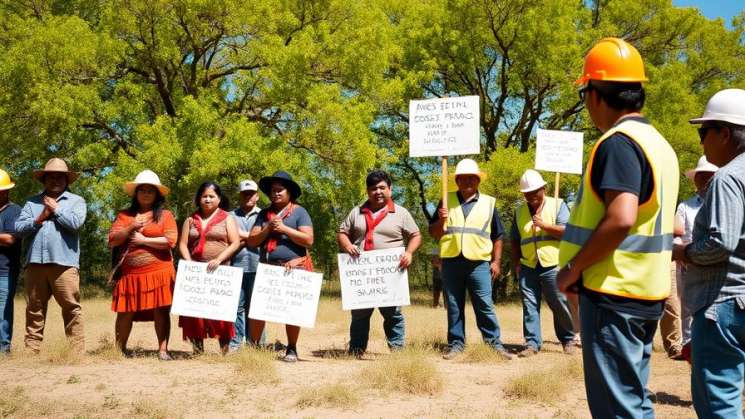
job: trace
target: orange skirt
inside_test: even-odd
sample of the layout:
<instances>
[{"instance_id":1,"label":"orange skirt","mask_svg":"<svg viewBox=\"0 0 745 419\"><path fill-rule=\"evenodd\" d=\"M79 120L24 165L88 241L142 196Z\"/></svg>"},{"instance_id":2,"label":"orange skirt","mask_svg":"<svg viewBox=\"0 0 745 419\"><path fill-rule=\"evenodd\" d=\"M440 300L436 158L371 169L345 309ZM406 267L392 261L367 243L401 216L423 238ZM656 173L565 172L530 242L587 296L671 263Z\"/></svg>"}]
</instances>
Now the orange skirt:
<instances>
[{"instance_id":1,"label":"orange skirt","mask_svg":"<svg viewBox=\"0 0 745 419\"><path fill-rule=\"evenodd\" d=\"M112 311L117 312L136 313L135 321L152 321L152 311L157 308L166 307L172 305L174 283L176 274L173 266L169 263L162 268L148 272L135 272L124 274L120 277L113 291L112 306Z\"/></svg>"}]
</instances>

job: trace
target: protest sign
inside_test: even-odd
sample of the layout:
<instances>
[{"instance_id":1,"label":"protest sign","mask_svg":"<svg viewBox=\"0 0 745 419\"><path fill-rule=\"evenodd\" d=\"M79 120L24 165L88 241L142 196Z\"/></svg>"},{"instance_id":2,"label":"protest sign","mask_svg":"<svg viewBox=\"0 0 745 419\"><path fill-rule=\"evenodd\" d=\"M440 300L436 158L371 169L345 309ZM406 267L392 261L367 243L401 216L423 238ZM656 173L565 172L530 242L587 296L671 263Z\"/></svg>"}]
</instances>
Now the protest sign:
<instances>
[{"instance_id":1,"label":"protest sign","mask_svg":"<svg viewBox=\"0 0 745 419\"><path fill-rule=\"evenodd\" d=\"M229 266L219 266L214 272L207 272L207 263L190 261L180 260L178 266L171 313L186 316L233 322L235 321L243 273L242 269Z\"/></svg>"},{"instance_id":2,"label":"protest sign","mask_svg":"<svg viewBox=\"0 0 745 419\"><path fill-rule=\"evenodd\" d=\"M389 249L385 249L362 252L359 257L353 258L345 253L339 254L338 259L342 296L342 309L347 310L378 307L402 306L410 304L407 270L402 270L398 267L401 256L405 250L402 246Z\"/></svg>"},{"instance_id":3,"label":"protest sign","mask_svg":"<svg viewBox=\"0 0 745 419\"><path fill-rule=\"evenodd\" d=\"M260 263L258 267L250 305L249 317L254 319L286 324L309 328L314 328L323 277L322 274L295 269L288 272L284 267Z\"/></svg>"},{"instance_id":4,"label":"protest sign","mask_svg":"<svg viewBox=\"0 0 745 419\"><path fill-rule=\"evenodd\" d=\"M456 97L409 101L409 157L447 156L471 154L478 154L480 150L480 127L479 96L473 96Z\"/></svg>"},{"instance_id":5,"label":"protest sign","mask_svg":"<svg viewBox=\"0 0 745 419\"><path fill-rule=\"evenodd\" d=\"M536 156L535 169L540 170L561 173L582 174L583 147L583 133L578 132L537 129Z\"/></svg>"}]
</instances>

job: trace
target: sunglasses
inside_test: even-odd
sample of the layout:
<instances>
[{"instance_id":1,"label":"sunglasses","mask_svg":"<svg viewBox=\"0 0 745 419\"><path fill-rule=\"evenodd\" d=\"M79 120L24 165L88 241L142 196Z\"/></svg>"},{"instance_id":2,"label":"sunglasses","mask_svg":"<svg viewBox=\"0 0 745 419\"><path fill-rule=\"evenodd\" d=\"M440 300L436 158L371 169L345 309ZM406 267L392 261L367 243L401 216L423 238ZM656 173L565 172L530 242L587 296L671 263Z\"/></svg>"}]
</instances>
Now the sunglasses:
<instances>
[{"instance_id":1,"label":"sunglasses","mask_svg":"<svg viewBox=\"0 0 745 419\"><path fill-rule=\"evenodd\" d=\"M706 136L708 132L708 130L713 128L719 130L721 127L713 125L709 125L711 126L702 126L697 129L700 140L700 143L703 144Z\"/></svg>"},{"instance_id":2,"label":"sunglasses","mask_svg":"<svg viewBox=\"0 0 745 419\"><path fill-rule=\"evenodd\" d=\"M581 102L584 102L588 92L591 90L591 85L589 84L587 84L578 91L579 98Z\"/></svg>"}]
</instances>

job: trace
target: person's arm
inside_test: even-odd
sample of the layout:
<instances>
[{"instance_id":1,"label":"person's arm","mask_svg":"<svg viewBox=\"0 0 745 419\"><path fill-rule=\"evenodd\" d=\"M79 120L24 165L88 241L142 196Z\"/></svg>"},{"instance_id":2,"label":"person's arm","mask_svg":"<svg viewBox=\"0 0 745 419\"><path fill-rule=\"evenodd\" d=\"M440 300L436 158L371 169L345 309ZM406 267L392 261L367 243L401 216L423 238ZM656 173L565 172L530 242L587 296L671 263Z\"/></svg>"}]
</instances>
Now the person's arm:
<instances>
[{"instance_id":1,"label":"person's arm","mask_svg":"<svg viewBox=\"0 0 745 419\"><path fill-rule=\"evenodd\" d=\"M19 238L24 238L36 232L41 228L41 224L36 222L36 217L33 215L32 204L29 200L24 206L18 218L15 223L15 231Z\"/></svg>"},{"instance_id":2,"label":"person's arm","mask_svg":"<svg viewBox=\"0 0 745 419\"><path fill-rule=\"evenodd\" d=\"M685 204L681 202L678 206L676 212L674 222L674 237L680 237L685 234Z\"/></svg>"},{"instance_id":3,"label":"person's arm","mask_svg":"<svg viewBox=\"0 0 745 419\"><path fill-rule=\"evenodd\" d=\"M704 206L700 209L709 213L701 213L697 216L709 216L709 227L706 235L698 238L689 244L683 246L682 255L680 249L673 255L679 257L684 262L688 262L701 266L711 266L725 263L740 243L741 231L745 218L745 205L743 201L742 191L737 188L734 182L728 182L727 178L716 177L711 181Z\"/></svg>"},{"instance_id":4,"label":"person's arm","mask_svg":"<svg viewBox=\"0 0 745 419\"><path fill-rule=\"evenodd\" d=\"M314 240L314 236L312 224L310 217L306 210L301 207L295 210L299 211L297 221L297 229L290 227L283 223L281 219L275 218L270 224L274 225L274 230L281 234L286 235L291 242L306 248L310 248L313 244Z\"/></svg>"},{"instance_id":5,"label":"person's arm","mask_svg":"<svg viewBox=\"0 0 745 419\"><path fill-rule=\"evenodd\" d=\"M148 237L144 235L138 231L135 231L132 236L131 243L135 245L140 246L149 247L155 249L168 249L172 247L167 238L163 236L157 237Z\"/></svg>"},{"instance_id":6,"label":"person's arm","mask_svg":"<svg viewBox=\"0 0 745 419\"><path fill-rule=\"evenodd\" d=\"M562 268L557 275L557 283L561 291L565 293L579 280L582 271L605 258L613 252L625 238L637 219L639 197L632 193L612 190L606 190L604 194L604 200L606 208L605 214L586 242L568 265Z\"/></svg>"},{"instance_id":7,"label":"person's arm","mask_svg":"<svg viewBox=\"0 0 745 419\"><path fill-rule=\"evenodd\" d=\"M15 230L15 222L18 218L20 214L21 210L19 207L12 205L14 206L10 206L4 210L8 216L7 220L4 226L0 226L3 229L0 233L0 247L9 247L14 245L17 240Z\"/></svg>"},{"instance_id":8,"label":"person's arm","mask_svg":"<svg viewBox=\"0 0 745 419\"><path fill-rule=\"evenodd\" d=\"M519 240L515 240L514 237L510 240L511 246L511 261L512 267L516 277L519 277L521 268L521 259L522 255L521 250L521 244Z\"/></svg>"},{"instance_id":9,"label":"person's arm","mask_svg":"<svg viewBox=\"0 0 745 419\"><path fill-rule=\"evenodd\" d=\"M181 256L181 258L187 261L191 261L192 259L189 251L188 246L189 233L191 225L191 218L187 218L183 223L178 243L179 252Z\"/></svg>"},{"instance_id":10,"label":"person's arm","mask_svg":"<svg viewBox=\"0 0 745 419\"><path fill-rule=\"evenodd\" d=\"M442 204L442 201L438 206L437 214L438 218L435 222L431 223L428 228L430 235L436 240L434 241L439 241L446 232L445 228L447 221L449 213L447 207Z\"/></svg>"},{"instance_id":11,"label":"person's arm","mask_svg":"<svg viewBox=\"0 0 745 419\"><path fill-rule=\"evenodd\" d=\"M336 238L340 249L352 257L355 258L360 255L360 251L357 246L354 245L349 235L353 228L355 212L359 210L355 207L342 222L339 227Z\"/></svg>"},{"instance_id":12,"label":"person's arm","mask_svg":"<svg viewBox=\"0 0 745 419\"><path fill-rule=\"evenodd\" d=\"M494 281L498 278L501 273L501 264L502 250L503 244L501 238L493 242L493 246L490 265L491 277L492 281Z\"/></svg>"},{"instance_id":13,"label":"person's arm","mask_svg":"<svg viewBox=\"0 0 745 419\"><path fill-rule=\"evenodd\" d=\"M112 225L110 231L108 239L108 245L110 249L122 245L132 234L135 231L142 227L143 223L139 222L135 219L129 225L125 225L124 217L120 214L119 214Z\"/></svg>"},{"instance_id":14,"label":"person's arm","mask_svg":"<svg viewBox=\"0 0 745 419\"><path fill-rule=\"evenodd\" d=\"M422 240L421 235L419 231L415 231L410 234L408 239L408 243L405 251L400 260L399 267L402 269L407 269L410 265L413 259L413 255L416 250L420 247Z\"/></svg>"},{"instance_id":15,"label":"person's arm","mask_svg":"<svg viewBox=\"0 0 745 419\"><path fill-rule=\"evenodd\" d=\"M544 223L538 217L538 222L533 221L535 225L547 233L552 237L560 240L565 230L565 225L555 225Z\"/></svg>"},{"instance_id":16,"label":"person's arm","mask_svg":"<svg viewBox=\"0 0 745 419\"><path fill-rule=\"evenodd\" d=\"M207 271L210 272L215 270L220 265L231 257L237 251L240 246L241 241L235 221L232 216L227 216L226 221L227 237L229 245L216 257L208 262Z\"/></svg>"},{"instance_id":17,"label":"person's arm","mask_svg":"<svg viewBox=\"0 0 745 419\"><path fill-rule=\"evenodd\" d=\"M72 232L77 232L84 224L86 217L86 201L82 198L75 198L73 202L69 205L58 205L54 212L53 220L66 229Z\"/></svg>"},{"instance_id":18,"label":"person's arm","mask_svg":"<svg viewBox=\"0 0 745 419\"><path fill-rule=\"evenodd\" d=\"M255 224L252 228L248 237L245 242L248 247L259 247L268 237L272 230L271 228L272 224L268 223L262 228L260 223L264 221L262 216L260 215L257 219Z\"/></svg>"}]
</instances>

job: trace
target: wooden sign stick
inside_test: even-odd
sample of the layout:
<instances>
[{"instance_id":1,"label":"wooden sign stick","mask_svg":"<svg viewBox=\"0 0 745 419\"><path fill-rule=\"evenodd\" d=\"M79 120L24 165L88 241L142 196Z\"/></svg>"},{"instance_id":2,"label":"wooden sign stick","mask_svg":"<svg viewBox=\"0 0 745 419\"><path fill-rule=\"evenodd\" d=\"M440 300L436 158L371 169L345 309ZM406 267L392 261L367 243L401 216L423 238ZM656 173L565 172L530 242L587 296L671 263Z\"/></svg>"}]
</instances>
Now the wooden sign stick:
<instances>
[{"instance_id":1,"label":"wooden sign stick","mask_svg":"<svg viewBox=\"0 0 745 419\"><path fill-rule=\"evenodd\" d=\"M441 172L442 180L442 188L441 192L442 198L442 204L443 208L447 208L448 190L448 156L442 156L441 158L442 174ZM446 223L443 229L447 229Z\"/></svg>"},{"instance_id":2,"label":"wooden sign stick","mask_svg":"<svg viewBox=\"0 0 745 419\"><path fill-rule=\"evenodd\" d=\"M560 174L559 172L556 172L555 177L555 187L554 194L555 202L558 203L559 190ZM558 217L559 205L557 204L555 208L555 219Z\"/></svg>"}]
</instances>

